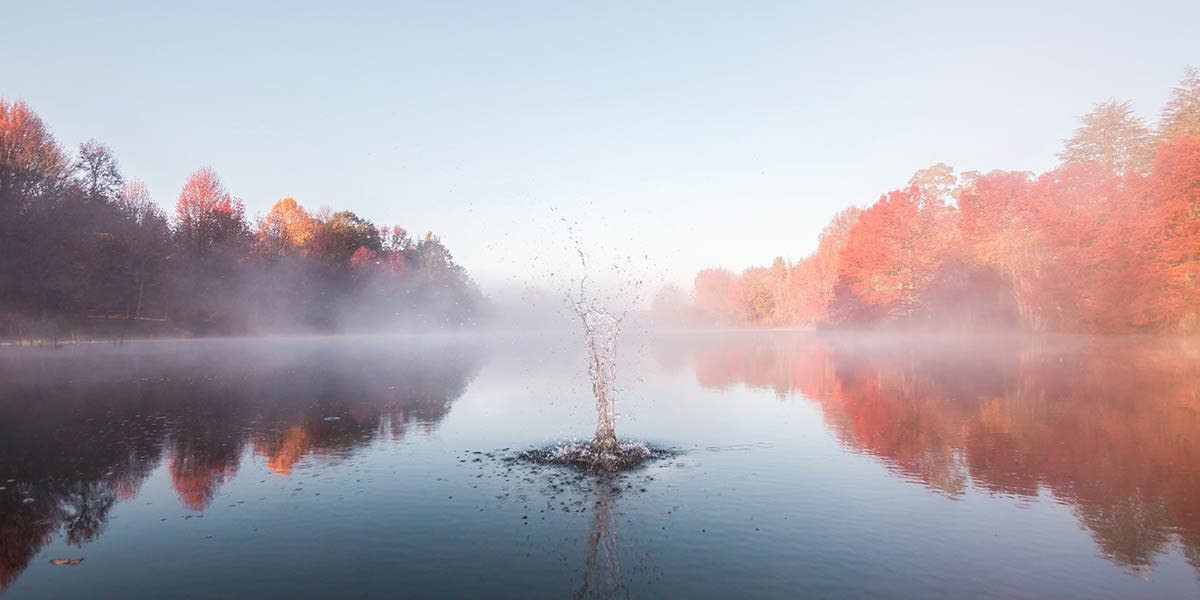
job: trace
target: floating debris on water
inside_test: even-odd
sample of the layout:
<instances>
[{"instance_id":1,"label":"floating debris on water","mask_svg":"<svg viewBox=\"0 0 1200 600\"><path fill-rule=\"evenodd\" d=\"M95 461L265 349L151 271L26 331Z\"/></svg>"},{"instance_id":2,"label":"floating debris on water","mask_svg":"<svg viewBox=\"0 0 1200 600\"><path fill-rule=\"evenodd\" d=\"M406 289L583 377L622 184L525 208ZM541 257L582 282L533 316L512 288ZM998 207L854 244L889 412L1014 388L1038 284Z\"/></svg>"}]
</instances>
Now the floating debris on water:
<instances>
[{"instance_id":1,"label":"floating debris on water","mask_svg":"<svg viewBox=\"0 0 1200 600\"><path fill-rule=\"evenodd\" d=\"M65 558L51 559L49 563L56 566L73 565L78 565L85 559L82 557L78 558Z\"/></svg>"}]
</instances>

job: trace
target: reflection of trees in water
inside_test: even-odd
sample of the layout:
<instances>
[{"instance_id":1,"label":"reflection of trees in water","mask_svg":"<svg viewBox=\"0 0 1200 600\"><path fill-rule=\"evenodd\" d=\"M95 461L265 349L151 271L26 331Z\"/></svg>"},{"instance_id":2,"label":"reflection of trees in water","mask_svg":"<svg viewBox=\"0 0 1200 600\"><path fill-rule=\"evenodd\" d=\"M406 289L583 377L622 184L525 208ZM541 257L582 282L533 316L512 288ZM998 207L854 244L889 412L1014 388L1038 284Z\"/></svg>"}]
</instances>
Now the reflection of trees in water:
<instances>
[{"instance_id":1,"label":"reflection of trees in water","mask_svg":"<svg viewBox=\"0 0 1200 600\"><path fill-rule=\"evenodd\" d=\"M20 365L27 369L3 369L6 377L0 379L0 485L9 488L0 492L0 589L13 582L35 553L61 530L70 544L83 544L102 532L107 516L118 499L133 497L162 454L163 432L160 422L145 415L150 404L134 389L122 391L110 386L88 387L64 378L47 385L35 385L36 366ZM125 402L113 403L110 398L124 398Z\"/></svg>"},{"instance_id":2,"label":"reflection of trees in water","mask_svg":"<svg viewBox=\"0 0 1200 600\"><path fill-rule=\"evenodd\" d=\"M167 353L131 355L100 350L71 354L21 354L6 356L0 364L0 486L8 488L0 492L0 590L12 583L31 559L60 532L69 544L81 545L101 535L111 509L120 501L134 499L147 476L165 460L173 486L183 506L193 511L205 510L223 483L235 475L248 447L267 458L268 468L285 475L305 456L345 455L381 436L399 440L414 423L428 427L440 421L466 389L481 363L477 352L454 345L409 351L332 349L265 357L249 351L200 351L182 356Z\"/></svg>"},{"instance_id":3,"label":"reflection of trees in water","mask_svg":"<svg viewBox=\"0 0 1200 600\"><path fill-rule=\"evenodd\" d=\"M399 357L395 363L367 371L334 369L314 372L310 369L297 369L281 377L287 384L275 380L255 391L265 400L257 417L260 421L252 440L255 452L267 458L269 468L280 474L287 474L302 458L342 455L379 437L399 440L414 426L429 428L447 414L453 401L464 393L478 364L476 357L418 356ZM303 401L297 402L297 390L302 390Z\"/></svg>"},{"instance_id":4,"label":"reflection of trees in water","mask_svg":"<svg viewBox=\"0 0 1200 600\"><path fill-rule=\"evenodd\" d=\"M1135 570L1153 565L1155 558L1179 542L1191 565L1200 568L1200 348L1192 341L1143 339L954 341L942 339L914 345L910 340L801 336L741 335L701 343L665 344L660 350L671 363L683 352L695 362L698 381L707 388L739 384L774 390L780 397L798 391L821 406L826 421L848 447L879 457L892 472L955 498L971 486L991 493L1029 497L1045 490L1072 507L1107 558Z\"/></svg>"},{"instance_id":5,"label":"reflection of trees in water","mask_svg":"<svg viewBox=\"0 0 1200 600\"><path fill-rule=\"evenodd\" d=\"M594 502L588 540L588 553L584 575L580 586L573 596L575 598L610 598L618 595L629 596L629 592L623 581L620 567L615 518L618 483L610 476L599 476L593 479Z\"/></svg>"}]
</instances>

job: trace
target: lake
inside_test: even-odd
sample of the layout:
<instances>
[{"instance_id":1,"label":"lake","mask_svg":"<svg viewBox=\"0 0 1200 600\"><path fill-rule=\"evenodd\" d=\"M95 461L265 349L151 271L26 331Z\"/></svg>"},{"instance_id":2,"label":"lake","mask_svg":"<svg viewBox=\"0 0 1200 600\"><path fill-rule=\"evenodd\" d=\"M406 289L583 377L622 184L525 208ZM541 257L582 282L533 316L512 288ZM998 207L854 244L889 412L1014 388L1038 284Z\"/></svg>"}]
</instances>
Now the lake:
<instances>
[{"instance_id":1,"label":"lake","mask_svg":"<svg viewBox=\"0 0 1200 600\"><path fill-rule=\"evenodd\" d=\"M626 335L619 354L616 434L676 450L672 456L619 475L598 476L513 459L518 451L591 435L595 422L582 342L577 335L427 335L345 338L230 339L82 345L60 349L0 348L0 592L11 598L306 597L937 597L1174 598L1200 595L1200 345L1183 339L958 337L748 333Z\"/></svg>"}]
</instances>

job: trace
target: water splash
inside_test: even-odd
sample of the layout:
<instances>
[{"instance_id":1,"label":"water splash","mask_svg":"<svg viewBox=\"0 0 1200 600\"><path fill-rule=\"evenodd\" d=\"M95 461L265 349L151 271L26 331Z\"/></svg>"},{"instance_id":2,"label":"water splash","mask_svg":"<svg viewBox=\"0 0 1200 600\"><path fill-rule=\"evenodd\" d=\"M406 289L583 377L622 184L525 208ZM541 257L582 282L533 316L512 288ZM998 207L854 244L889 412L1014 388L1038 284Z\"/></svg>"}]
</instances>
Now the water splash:
<instances>
[{"instance_id":1,"label":"water splash","mask_svg":"<svg viewBox=\"0 0 1200 600\"><path fill-rule=\"evenodd\" d=\"M583 324L588 354L588 371L592 386L597 416L596 430L591 444L593 451L602 454L616 452L620 449L615 432L615 405L616 381L617 343L625 313L618 315L611 313L586 294L586 277L580 280L579 296L573 299L573 308ZM584 261L582 251L580 255Z\"/></svg>"},{"instance_id":2,"label":"water splash","mask_svg":"<svg viewBox=\"0 0 1200 600\"><path fill-rule=\"evenodd\" d=\"M534 449L521 453L519 457L533 462L567 464L595 472L612 472L636 467L647 460L669 456L671 451L652 448L642 442L618 442L615 430L616 409L617 343L628 309L616 313L605 307L600 299L589 293L587 285L587 258L572 228L570 234L585 274L580 277L577 288L568 292L567 299L582 323L588 358L588 374L591 382L596 412L596 428L592 441L584 443L575 441L547 448Z\"/></svg>"},{"instance_id":3,"label":"water splash","mask_svg":"<svg viewBox=\"0 0 1200 600\"><path fill-rule=\"evenodd\" d=\"M572 441L545 448L537 448L521 452L518 457L524 460L541 464L555 464L575 466L590 472L615 472L634 468L647 461L674 456L676 451L653 447L643 442L619 441L614 438L611 445L606 444L597 444L595 440L587 442Z\"/></svg>"}]
</instances>

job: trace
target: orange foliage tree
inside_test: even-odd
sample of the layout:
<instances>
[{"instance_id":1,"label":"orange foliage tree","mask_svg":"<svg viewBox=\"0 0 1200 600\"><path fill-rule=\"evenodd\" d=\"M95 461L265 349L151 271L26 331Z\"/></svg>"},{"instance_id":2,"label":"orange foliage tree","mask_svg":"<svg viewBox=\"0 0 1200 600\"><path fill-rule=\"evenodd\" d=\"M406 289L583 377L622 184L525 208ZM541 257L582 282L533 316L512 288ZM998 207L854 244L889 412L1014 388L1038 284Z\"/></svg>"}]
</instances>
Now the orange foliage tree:
<instances>
[{"instance_id":1,"label":"orange foliage tree","mask_svg":"<svg viewBox=\"0 0 1200 600\"><path fill-rule=\"evenodd\" d=\"M957 240L957 231L953 225L954 213L939 197L913 185L886 195L863 213L851 229L846 243L839 256L838 276L832 313L844 322L852 322L862 318L911 317L916 314L921 292L933 281L951 246Z\"/></svg>"},{"instance_id":2,"label":"orange foliage tree","mask_svg":"<svg viewBox=\"0 0 1200 600\"><path fill-rule=\"evenodd\" d=\"M257 235L259 240L269 252L281 253L291 251L307 252L318 234L321 223L311 215L292 198L288 197L277 201L266 216L260 219L257 225Z\"/></svg>"},{"instance_id":3,"label":"orange foliage tree","mask_svg":"<svg viewBox=\"0 0 1200 600\"><path fill-rule=\"evenodd\" d=\"M1164 109L1156 133L1147 128L1128 102L1102 102L1081 119L1081 126L1066 143L1060 167L1036 177L1026 172L967 173L960 179L943 163L916 172L906 188L885 194L863 211L853 207L837 214L822 233L816 252L791 265L779 258L769 267L749 267L738 275L723 269L705 269L696 276L692 296L696 324L762 326L859 326L913 322L959 328L1020 326L1028 330L1099 333L1141 331L1195 332L1200 328L1200 207L1200 93L1200 76L1190 68Z\"/></svg>"}]
</instances>

